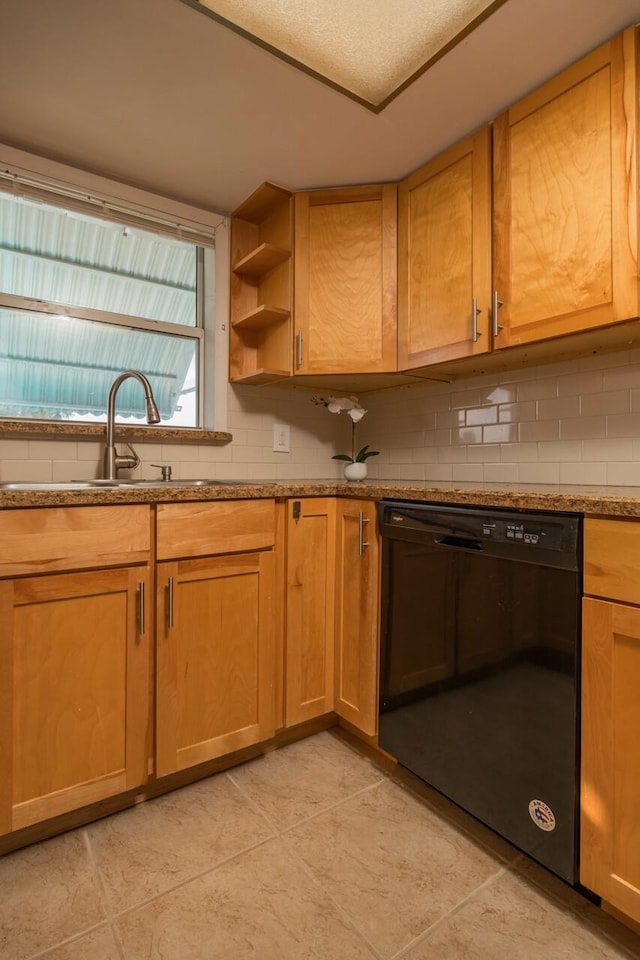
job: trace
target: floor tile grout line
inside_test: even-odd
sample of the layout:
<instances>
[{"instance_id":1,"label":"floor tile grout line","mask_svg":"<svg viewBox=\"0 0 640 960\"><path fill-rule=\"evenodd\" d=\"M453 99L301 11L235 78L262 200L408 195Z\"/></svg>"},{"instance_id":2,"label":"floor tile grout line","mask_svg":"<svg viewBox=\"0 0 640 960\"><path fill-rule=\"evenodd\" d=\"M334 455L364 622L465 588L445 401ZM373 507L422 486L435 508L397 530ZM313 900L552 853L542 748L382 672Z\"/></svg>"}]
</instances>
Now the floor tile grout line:
<instances>
[{"instance_id":1,"label":"floor tile grout line","mask_svg":"<svg viewBox=\"0 0 640 960\"><path fill-rule=\"evenodd\" d=\"M104 882L103 876L96 859L91 842L88 826L82 828L84 844L96 878L99 891L101 904L104 911L106 919L110 921L113 915L109 898Z\"/></svg>"},{"instance_id":2,"label":"floor tile grout line","mask_svg":"<svg viewBox=\"0 0 640 960\"><path fill-rule=\"evenodd\" d=\"M349 928L353 930L366 946L376 960L387 960L374 946L352 917L347 912L343 906L337 901L329 890L328 891L322 882L313 872L291 843L287 841L286 835L281 835L280 839L282 839L288 853L299 865L303 871L310 880L329 900L336 909L338 913Z\"/></svg>"},{"instance_id":3,"label":"floor tile grout line","mask_svg":"<svg viewBox=\"0 0 640 960\"><path fill-rule=\"evenodd\" d=\"M424 796L410 784L403 781L390 778L390 782L401 788L406 790L449 826L462 834L468 839L476 843L507 867L518 862L524 855L514 847L512 856L508 858L497 852L492 847L489 839L485 840L474 833L472 826L468 827L461 823L457 822L444 810ZM489 833L490 837L495 836L504 843L511 844L508 840L495 833L479 820L477 822L481 828ZM458 807L452 801L448 801L467 816L472 817L464 808Z\"/></svg>"},{"instance_id":4,"label":"floor tile grout line","mask_svg":"<svg viewBox=\"0 0 640 960\"><path fill-rule=\"evenodd\" d=\"M484 881L436 920L427 928L399 951L391 956L388 960L400 960L419 944L427 940L432 933L454 915L458 912L481 892L490 887L506 874L508 873L508 866L502 865L498 870Z\"/></svg>"},{"instance_id":5,"label":"floor tile grout line","mask_svg":"<svg viewBox=\"0 0 640 960\"><path fill-rule=\"evenodd\" d=\"M89 826L84 826L83 832L86 849L96 875L102 903L120 960L126 960L123 946L116 926L112 919L114 915L111 903L101 870L97 861L91 840L90 831Z\"/></svg>"},{"instance_id":6,"label":"floor tile grout line","mask_svg":"<svg viewBox=\"0 0 640 960\"><path fill-rule=\"evenodd\" d=\"M253 804L256 810L261 813L269 825L275 831L277 836L283 836L290 831L324 814L336 809L345 803L361 795L369 790L379 787L382 783L386 782L386 778L382 777L374 783L369 784L315 812L309 816L302 819L286 827L280 828L271 820L266 812L259 806L259 802L255 800L234 780L231 772L226 773L237 788L248 801Z\"/></svg>"},{"instance_id":7,"label":"floor tile grout line","mask_svg":"<svg viewBox=\"0 0 640 960\"><path fill-rule=\"evenodd\" d=\"M154 902L160 898L182 887L191 882L201 878L233 860L269 842L278 836L277 831L257 807L255 811L260 814L272 831L273 835L246 846L227 857L217 861L204 869L192 874L160 892L137 902L133 905L123 910L111 910L108 914L108 919L112 924L117 944L120 950L120 941L115 921L133 912ZM101 881L101 888L108 903L108 895L103 887L101 874L93 856L91 856ZM221 771L223 776L230 779L228 771ZM244 796L235 783L234 787ZM122 949L122 960L125 960Z\"/></svg>"},{"instance_id":8,"label":"floor tile grout line","mask_svg":"<svg viewBox=\"0 0 640 960\"><path fill-rule=\"evenodd\" d=\"M99 923L91 926L82 931L64 939L51 946L47 947L43 950L36 953L28 955L24 960L40 960L41 957L44 960L53 953L61 948L77 942L86 936L102 928L111 928L111 924L109 920L105 919Z\"/></svg>"},{"instance_id":9,"label":"floor tile grout line","mask_svg":"<svg viewBox=\"0 0 640 960\"><path fill-rule=\"evenodd\" d=\"M280 832L276 824L274 823L266 812L233 777L233 772L230 770L225 772L226 777L240 794L248 803L251 807L264 821L273 832L275 837L279 836Z\"/></svg>"},{"instance_id":10,"label":"floor tile grout line","mask_svg":"<svg viewBox=\"0 0 640 960\"><path fill-rule=\"evenodd\" d=\"M337 801L311 815L300 820L296 823L284 828L280 831L279 836L285 836L292 831L326 814L334 811L353 800L362 796L368 792L372 791L380 787L386 781L382 779L357 790L348 796Z\"/></svg>"},{"instance_id":11,"label":"floor tile grout line","mask_svg":"<svg viewBox=\"0 0 640 960\"><path fill-rule=\"evenodd\" d=\"M522 853L515 861L506 868L508 873L525 884L534 886L540 895L553 902L556 909L562 909L569 913L582 923L586 924L596 934L603 937L617 948L622 951L632 960L637 960L638 954L634 953L622 943L613 931L609 931L587 915L589 906L593 906L595 910L600 910L601 916L608 916L610 920L619 923L623 931L633 934L635 932L611 915L607 915L602 909L597 907L586 898L582 898L580 893L568 883L566 891L556 892L552 886L546 886L534 876L518 871L518 864L537 866L544 870L536 861ZM575 906L570 902L572 893L578 899Z\"/></svg>"},{"instance_id":12,"label":"floor tile grout line","mask_svg":"<svg viewBox=\"0 0 640 960\"><path fill-rule=\"evenodd\" d=\"M276 835L256 842L202 870L180 881L174 885L123 910L115 912L112 919L115 923L123 917L149 905L160 899L205 876L216 871L227 864L277 839Z\"/></svg>"}]
</instances>

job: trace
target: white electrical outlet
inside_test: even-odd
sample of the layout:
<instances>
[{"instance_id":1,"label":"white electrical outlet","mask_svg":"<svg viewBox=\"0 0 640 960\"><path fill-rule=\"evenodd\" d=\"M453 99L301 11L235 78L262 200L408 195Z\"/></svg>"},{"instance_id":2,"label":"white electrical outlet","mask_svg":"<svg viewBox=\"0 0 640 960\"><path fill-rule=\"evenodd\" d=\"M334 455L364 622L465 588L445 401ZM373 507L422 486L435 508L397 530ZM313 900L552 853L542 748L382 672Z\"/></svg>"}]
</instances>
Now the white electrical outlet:
<instances>
[{"instance_id":1,"label":"white electrical outlet","mask_svg":"<svg viewBox=\"0 0 640 960\"><path fill-rule=\"evenodd\" d=\"M275 423L273 427L273 452L290 452L290 429L289 425Z\"/></svg>"}]
</instances>

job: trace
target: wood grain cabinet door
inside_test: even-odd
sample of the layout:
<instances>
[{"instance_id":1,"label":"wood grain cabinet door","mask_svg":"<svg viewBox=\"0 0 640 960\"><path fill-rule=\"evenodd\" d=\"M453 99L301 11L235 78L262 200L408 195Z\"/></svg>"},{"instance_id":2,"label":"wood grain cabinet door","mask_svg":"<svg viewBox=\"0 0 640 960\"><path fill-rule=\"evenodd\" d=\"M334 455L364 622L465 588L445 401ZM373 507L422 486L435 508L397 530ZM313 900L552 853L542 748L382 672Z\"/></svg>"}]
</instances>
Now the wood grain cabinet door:
<instances>
[{"instance_id":1,"label":"wood grain cabinet door","mask_svg":"<svg viewBox=\"0 0 640 960\"><path fill-rule=\"evenodd\" d=\"M490 129L485 127L421 168L400 183L398 201L398 370L405 370L486 352L490 349L489 325L491 298L491 177Z\"/></svg>"},{"instance_id":2,"label":"wood grain cabinet door","mask_svg":"<svg viewBox=\"0 0 640 960\"><path fill-rule=\"evenodd\" d=\"M397 359L397 186L393 184L367 187L343 188L300 193L295 195L294 302L296 345L296 374L395 372Z\"/></svg>"},{"instance_id":3,"label":"wood grain cabinet door","mask_svg":"<svg viewBox=\"0 0 640 960\"><path fill-rule=\"evenodd\" d=\"M334 659L335 561L335 529L336 501L332 498L306 498L288 501L286 561L287 574L285 664L285 725L290 726L320 716L333 710Z\"/></svg>"},{"instance_id":4,"label":"wood grain cabinet door","mask_svg":"<svg viewBox=\"0 0 640 960\"><path fill-rule=\"evenodd\" d=\"M550 338L638 316L636 138L637 111L636 34L632 28L617 36L509 109L494 122L494 285L497 299L502 302L493 319L500 329L493 345L498 348Z\"/></svg>"},{"instance_id":5,"label":"wood grain cabinet door","mask_svg":"<svg viewBox=\"0 0 640 960\"><path fill-rule=\"evenodd\" d=\"M264 551L164 562L158 565L157 592L157 678L156 724L157 774L161 776L190 767L267 739L275 733L274 551Z\"/></svg>"},{"instance_id":6,"label":"wood grain cabinet door","mask_svg":"<svg viewBox=\"0 0 640 960\"><path fill-rule=\"evenodd\" d=\"M376 528L376 504L371 501L339 500L337 505L335 703L336 712L364 733L373 737L377 732L378 700L379 620L379 539Z\"/></svg>"},{"instance_id":7,"label":"wood grain cabinet door","mask_svg":"<svg viewBox=\"0 0 640 960\"><path fill-rule=\"evenodd\" d=\"M627 916L640 923L640 728L640 608L588 598L583 600L583 670L580 881Z\"/></svg>"},{"instance_id":8,"label":"wood grain cabinet door","mask_svg":"<svg viewBox=\"0 0 640 960\"><path fill-rule=\"evenodd\" d=\"M146 780L149 734L149 638L152 627L149 608L149 568L145 566L22 578L0 581L0 832L8 832L42 821L139 786Z\"/></svg>"}]
</instances>

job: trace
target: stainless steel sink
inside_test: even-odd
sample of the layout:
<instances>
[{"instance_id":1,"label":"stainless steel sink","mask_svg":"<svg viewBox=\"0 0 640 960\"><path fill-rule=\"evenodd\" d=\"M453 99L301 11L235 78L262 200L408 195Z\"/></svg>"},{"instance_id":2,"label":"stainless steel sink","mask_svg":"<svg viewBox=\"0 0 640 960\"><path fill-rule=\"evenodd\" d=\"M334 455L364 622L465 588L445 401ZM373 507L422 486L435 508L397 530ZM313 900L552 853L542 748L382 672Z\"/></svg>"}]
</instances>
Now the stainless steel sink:
<instances>
[{"instance_id":1,"label":"stainless steel sink","mask_svg":"<svg viewBox=\"0 0 640 960\"><path fill-rule=\"evenodd\" d=\"M92 480L61 481L10 481L0 482L0 491L59 491L82 490L100 488L110 489L127 488L143 488L166 489L197 487L246 485L252 482L245 480L193 479L179 479L171 480L117 479L113 480L99 479ZM259 485L276 482L274 481L253 481Z\"/></svg>"},{"instance_id":2,"label":"stainless steel sink","mask_svg":"<svg viewBox=\"0 0 640 960\"><path fill-rule=\"evenodd\" d=\"M39 482L21 481L8 481L6 482L0 482L0 491L45 491L74 490L90 488L93 484L89 481L70 481L66 482L46 481Z\"/></svg>"},{"instance_id":3,"label":"stainless steel sink","mask_svg":"<svg viewBox=\"0 0 640 960\"><path fill-rule=\"evenodd\" d=\"M246 480L197 479L173 479L169 480L155 479L137 479L103 480L86 481L87 486L104 487L108 488L115 487L145 487L160 488L201 487L235 485L245 485L251 482ZM263 481L267 483L274 481Z\"/></svg>"}]
</instances>

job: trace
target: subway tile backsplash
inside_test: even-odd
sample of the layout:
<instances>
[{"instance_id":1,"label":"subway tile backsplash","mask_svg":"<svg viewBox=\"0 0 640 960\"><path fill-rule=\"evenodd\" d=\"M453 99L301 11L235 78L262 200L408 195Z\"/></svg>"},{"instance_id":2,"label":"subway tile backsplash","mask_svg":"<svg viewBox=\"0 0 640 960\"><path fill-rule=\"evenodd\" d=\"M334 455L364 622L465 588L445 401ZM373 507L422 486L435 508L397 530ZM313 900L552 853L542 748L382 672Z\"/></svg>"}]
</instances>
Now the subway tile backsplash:
<instances>
[{"instance_id":1,"label":"subway tile backsplash","mask_svg":"<svg viewBox=\"0 0 640 960\"><path fill-rule=\"evenodd\" d=\"M640 351L636 350L529 368L456 383L412 387L401 390L402 403L381 393L365 398L370 417L368 426L381 450L392 443L397 452L407 453L405 465L396 454L393 461L394 478L413 479L417 464L423 469L421 479L463 481L640 486ZM411 434L418 432L420 411L424 416L424 448L406 443L404 422L411 420ZM387 464L374 460L370 462L370 475L383 478L389 475ZM430 432L427 420L435 409L437 430ZM433 444L438 449L435 461L424 453Z\"/></svg>"},{"instance_id":2,"label":"subway tile backsplash","mask_svg":"<svg viewBox=\"0 0 640 960\"><path fill-rule=\"evenodd\" d=\"M357 429L357 446L369 443L381 455L368 461L370 477L394 480L583 484L640 486L640 350L529 368L462 381L411 386L359 396L368 413ZM228 391L229 428L234 440L226 446L136 443L142 462L136 476L157 477L156 463L171 463L176 478L207 477L222 479L334 479L342 476L343 464L331 459L333 454L350 450L350 420L345 414L335 415L311 402L312 392L303 389L230 387ZM33 440L0 440L0 480L57 480L90 478L99 475L102 446L96 442ZM272 451L273 423L287 423L291 429L291 451L285 454Z\"/></svg>"}]
</instances>

